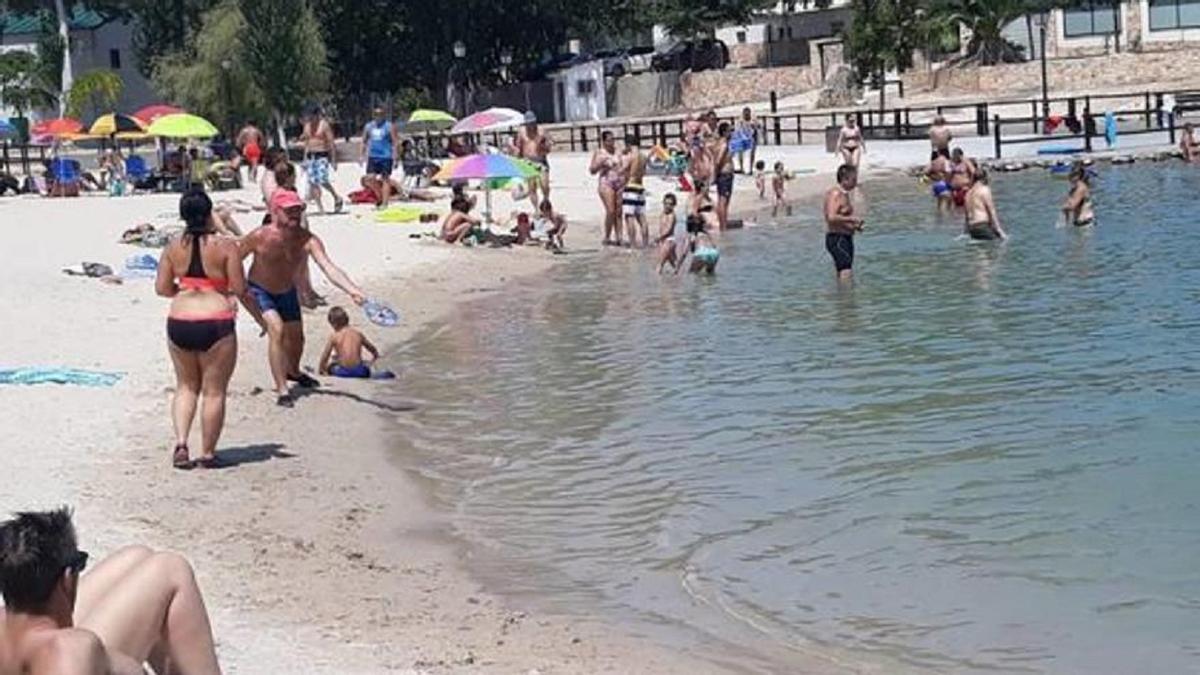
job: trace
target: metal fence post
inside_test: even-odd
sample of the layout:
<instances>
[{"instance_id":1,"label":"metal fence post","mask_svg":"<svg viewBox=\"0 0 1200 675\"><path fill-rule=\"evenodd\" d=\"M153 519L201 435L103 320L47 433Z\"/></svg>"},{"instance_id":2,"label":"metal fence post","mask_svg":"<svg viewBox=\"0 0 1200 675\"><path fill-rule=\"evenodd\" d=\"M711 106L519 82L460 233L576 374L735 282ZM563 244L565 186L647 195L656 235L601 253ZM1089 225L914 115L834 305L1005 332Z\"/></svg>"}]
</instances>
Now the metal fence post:
<instances>
[{"instance_id":1,"label":"metal fence post","mask_svg":"<svg viewBox=\"0 0 1200 675\"><path fill-rule=\"evenodd\" d=\"M780 119L778 115L774 115L773 118L773 126L775 138L775 145L782 145L781 134L781 130Z\"/></svg>"},{"instance_id":2,"label":"metal fence post","mask_svg":"<svg viewBox=\"0 0 1200 675\"><path fill-rule=\"evenodd\" d=\"M1090 104L1090 98L1085 99L1085 106L1083 122L1084 144L1085 151L1090 153L1093 149L1092 142L1092 118Z\"/></svg>"},{"instance_id":3,"label":"metal fence post","mask_svg":"<svg viewBox=\"0 0 1200 675\"><path fill-rule=\"evenodd\" d=\"M796 125L797 143L798 145L803 144L802 116L798 113L796 116Z\"/></svg>"},{"instance_id":4,"label":"metal fence post","mask_svg":"<svg viewBox=\"0 0 1200 675\"><path fill-rule=\"evenodd\" d=\"M902 134L901 133L902 122L901 115L901 111L898 109L893 109L893 120L894 128L896 139L900 139Z\"/></svg>"},{"instance_id":5,"label":"metal fence post","mask_svg":"<svg viewBox=\"0 0 1200 675\"><path fill-rule=\"evenodd\" d=\"M993 122L994 142L994 153L996 158L1000 159L1002 155L1001 126L1001 119L999 115L995 115Z\"/></svg>"},{"instance_id":6,"label":"metal fence post","mask_svg":"<svg viewBox=\"0 0 1200 675\"><path fill-rule=\"evenodd\" d=\"M1146 92L1144 97L1145 107L1144 116L1146 129L1152 128L1151 113L1151 96L1149 92Z\"/></svg>"},{"instance_id":7,"label":"metal fence post","mask_svg":"<svg viewBox=\"0 0 1200 675\"><path fill-rule=\"evenodd\" d=\"M1033 132L1035 134L1039 133L1037 101L1030 101Z\"/></svg>"},{"instance_id":8,"label":"metal fence post","mask_svg":"<svg viewBox=\"0 0 1200 675\"><path fill-rule=\"evenodd\" d=\"M1169 129L1169 141L1172 146L1176 143L1176 136L1175 113L1172 111L1167 113Z\"/></svg>"}]
</instances>

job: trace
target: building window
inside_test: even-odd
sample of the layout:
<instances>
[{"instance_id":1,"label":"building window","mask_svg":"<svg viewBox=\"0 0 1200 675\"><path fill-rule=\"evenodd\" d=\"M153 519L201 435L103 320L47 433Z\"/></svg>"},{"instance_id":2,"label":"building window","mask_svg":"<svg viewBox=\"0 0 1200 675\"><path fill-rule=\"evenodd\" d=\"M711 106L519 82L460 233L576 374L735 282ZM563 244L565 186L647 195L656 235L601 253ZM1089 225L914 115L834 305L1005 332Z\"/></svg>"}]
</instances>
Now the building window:
<instances>
[{"instance_id":1,"label":"building window","mask_svg":"<svg viewBox=\"0 0 1200 675\"><path fill-rule=\"evenodd\" d=\"M577 81L577 94L582 97L592 96L595 91L595 80L591 79L582 79Z\"/></svg>"},{"instance_id":2,"label":"building window","mask_svg":"<svg viewBox=\"0 0 1200 675\"><path fill-rule=\"evenodd\" d=\"M791 26L790 25L786 28L787 36L789 40L793 38L793 30Z\"/></svg>"},{"instance_id":3,"label":"building window","mask_svg":"<svg viewBox=\"0 0 1200 675\"><path fill-rule=\"evenodd\" d=\"M1067 38L1072 38L1109 35L1117 33L1118 22L1117 17L1118 8L1113 0L1083 0L1078 8L1062 10L1064 35Z\"/></svg>"},{"instance_id":4,"label":"building window","mask_svg":"<svg viewBox=\"0 0 1200 675\"><path fill-rule=\"evenodd\" d=\"M785 31L783 27L779 27L778 32L778 39L782 41L784 37Z\"/></svg>"},{"instance_id":5,"label":"building window","mask_svg":"<svg viewBox=\"0 0 1200 675\"><path fill-rule=\"evenodd\" d=\"M121 57L119 49L109 49L110 65L111 69L117 70L121 69Z\"/></svg>"},{"instance_id":6,"label":"building window","mask_svg":"<svg viewBox=\"0 0 1200 675\"><path fill-rule=\"evenodd\" d=\"M1200 0L1149 0L1149 27L1151 31L1191 28L1200 28Z\"/></svg>"},{"instance_id":7,"label":"building window","mask_svg":"<svg viewBox=\"0 0 1200 675\"><path fill-rule=\"evenodd\" d=\"M738 44L746 44L747 40L747 34L745 30L736 32L736 40Z\"/></svg>"},{"instance_id":8,"label":"building window","mask_svg":"<svg viewBox=\"0 0 1200 675\"><path fill-rule=\"evenodd\" d=\"M844 22L840 21L833 21L830 25L830 35L840 35L844 32L845 26Z\"/></svg>"}]
</instances>

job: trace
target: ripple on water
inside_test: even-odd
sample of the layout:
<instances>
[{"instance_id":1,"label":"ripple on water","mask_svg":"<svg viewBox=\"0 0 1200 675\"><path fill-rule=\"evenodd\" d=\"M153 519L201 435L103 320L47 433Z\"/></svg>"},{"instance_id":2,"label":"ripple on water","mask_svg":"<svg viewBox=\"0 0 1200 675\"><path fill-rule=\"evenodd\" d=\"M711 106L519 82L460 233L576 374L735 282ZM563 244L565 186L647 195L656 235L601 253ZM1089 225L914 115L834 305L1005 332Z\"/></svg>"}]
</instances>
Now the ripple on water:
<instances>
[{"instance_id":1,"label":"ripple on water","mask_svg":"<svg viewBox=\"0 0 1200 675\"><path fill-rule=\"evenodd\" d=\"M836 646L933 669L1051 672L1179 672L1200 670L1199 498L1200 392L1200 234L1190 216L1200 174L1179 165L1104 169L1094 188L1102 225L1086 232L1052 226L1066 184L1034 172L998 177L995 189L1013 240L1005 246L973 246L957 239L958 221L938 218L909 184L871 183L872 229L859 240L858 283L848 290L833 284L820 230L807 212L791 226L750 230L727 237L717 279L659 278L639 255L612 255L557 268L545 283L464 307L446 324L413 341L407 389L424 400L418 413L400 420L403 462L434 477L464 537L489 551L476 564L505 591L537 593L568 606L580 600L723 634L748 628L782 644Z\"/></svg>"}]
</instances>

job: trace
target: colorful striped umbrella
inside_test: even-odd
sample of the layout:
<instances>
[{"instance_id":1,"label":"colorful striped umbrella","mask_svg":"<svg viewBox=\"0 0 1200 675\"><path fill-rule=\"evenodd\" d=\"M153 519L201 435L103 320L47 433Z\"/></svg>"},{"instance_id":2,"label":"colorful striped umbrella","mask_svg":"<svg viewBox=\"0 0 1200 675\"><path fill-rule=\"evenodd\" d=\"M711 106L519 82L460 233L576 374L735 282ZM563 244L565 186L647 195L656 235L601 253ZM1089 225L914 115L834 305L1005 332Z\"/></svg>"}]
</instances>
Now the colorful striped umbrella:
<instances>
[{"instance_id":1,"label":"colorful striped umbrella","mask_svg":"<svg viewBox=\"0 0 1200 675\"><path fill-rule=\"evenodd\" d=\"M518 111L507 108L490 108L490 109L473 114L455 124L451 131L453 133L475 133L508 129L525 123L525 115Z\"/></svg>"},{"instance_id":2,"label":"colorful striped umbrella","mask_svg":"<svg viewBox=\"0 0 1200 675\"><path fill-rule=\"evenodd\" d=\"M49 120L45 120L33 126L31 134L35 136L44 136L57 137L69 134L77 134L82 132L84 128L82 123L77 120L70 118L57 118Z\"/></svg>"},{"instance_id":3,"label":"colorful striped umbrella","mask_svg":"<svg viewBox=\"0 0 1200 675\"><path fill-rule=\"evenodd\" d=\"M218 132L217 128L208 121L201 117L184 113L176 113L163 116L152 123L147 130L151 135L173 138L206 138L216 136Z\"/></svg>"},{"instance_id":4,"label":"colorful striped umbrella","mask_svg":"<svg viewBox=\"0 0 1200 675\"><path fill-rule=\"evenodd\" d=\"M532 178L540 175L541 167L523 159L497 154L477 154L449 161L442 168L434 177L434 181L453 181L477 179L484 179L485 195L485 220L491 221L491 188L490 179Z\"/></svg>"},{"instance_id":5,"label":"colorful striped umbrella","mask_svg":"<svg viewBox=\"0 0 1200 675\"><path fill-rule=\"evenodd\" d=\"M5 118L0 118L0 138L16 137L17 133L17 129Z\"/></svg>"},{"instance_id":6,"label":"colorful striped umbrella","mask_svg":"<svg viewBox=\"0 0 1200 675\"><path fill-rule=\"evenodd\" d=\"M182 108L166 104L154 104L143 107L132 115L142 121L147 125L166 115L177 114L185 112Z\"/></svg>"},{"instance_id":7,"label":"colorful striped umbrella","mask_svg":"<svg viewBox=\"0 0 1200 675\"><path fill-rule=\"evenodd\" d=\"M126 115L113 113L101 116L95 120L88 133L95 136L109 136L121 132L145 132L145 124L138 118Z\"/></svg>"}]
</instances>

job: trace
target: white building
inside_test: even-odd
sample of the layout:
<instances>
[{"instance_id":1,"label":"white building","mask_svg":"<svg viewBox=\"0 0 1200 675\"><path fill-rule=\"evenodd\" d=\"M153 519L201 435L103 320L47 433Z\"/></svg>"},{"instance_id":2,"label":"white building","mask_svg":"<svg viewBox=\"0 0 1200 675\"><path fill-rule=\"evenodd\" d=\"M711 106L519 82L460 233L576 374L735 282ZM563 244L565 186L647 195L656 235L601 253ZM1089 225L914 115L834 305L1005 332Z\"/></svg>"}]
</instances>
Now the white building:
<instances>
[{"instance_id":1,"label":"white building","mask_svg":"<svg viewBox=\"0 0 1200 675\"><path fill-rule=\"evenodd\" d=\"M1052 11L1047 14L1047 57L1052 58L1106 54L1127 51L1157 51L1193 47L1200 43L1200 3L1196 0L1090 0L1078 8ZM1029 59L1039 58L1040 28L1036 20L1032 22L1032 41L1030 27L1023 18L1008 25L1003 33L1012 41L1024 47Z\"/></svg>"},{"instance_id":2,"label":"white building","mask_svg":"<svg viewBox=\"0 0 1200 675\"><path fill-rule=\"evenodd\" d=\"M81 5L72 5L70 11L70 54L72 70L75 77L100 69L113 70L121 76L125 86L116 109L121 112L131 112L156 101L152 85L138 70L132 48L133 25L85 8ZM0 15L0 51L21 50L35 52L39 35L43 29L41 16L26 14L6 13ZM13 113L0 106L0 115L7 116Z\"/></svg>"},{"instance_id":3,"label":"white building","mask_svg":"<svg viewBox=\"0 0 1200 675\"><path fill-rule=\"evenodd\" d=\"M723 41L729 47L731 64L736 67L767 67L789 65L807 65L819 62L824 72L836 62L840 62L842 34L851 21L850 0L833 0L827 9L817 9L814 3L798 3L790 10L787 3L780 3L773 9L756 15L753 21L745 25L725 27L715 30L715 37Z\"/></svg>"}]
</instances>

